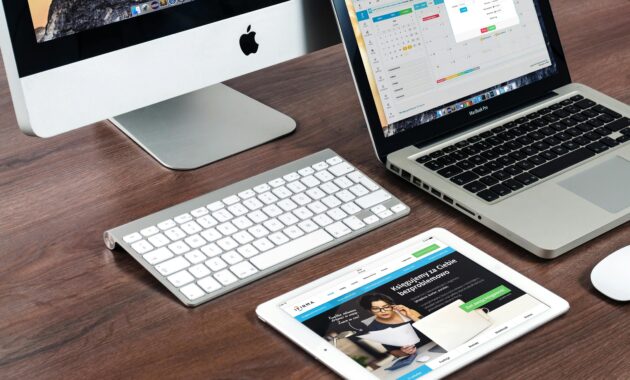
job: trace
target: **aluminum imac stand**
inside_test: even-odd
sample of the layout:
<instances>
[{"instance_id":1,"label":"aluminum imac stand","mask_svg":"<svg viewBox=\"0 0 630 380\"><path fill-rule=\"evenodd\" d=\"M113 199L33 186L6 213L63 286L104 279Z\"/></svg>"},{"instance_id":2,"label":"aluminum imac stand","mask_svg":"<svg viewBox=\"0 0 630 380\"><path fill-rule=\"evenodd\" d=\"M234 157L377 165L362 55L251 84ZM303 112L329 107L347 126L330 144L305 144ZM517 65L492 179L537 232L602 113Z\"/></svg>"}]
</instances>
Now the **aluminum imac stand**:
<instances>
[{"instance_id":1,"label":"aluminum imac stand","mask_svg":"<svg viewBox=\"0 0 630 380\"><path fill-rule=\"evenodd\" d=\"M218 84L125 114L109 120L166 168L178 170L191 170L262 144L290 133L296 129L296 122L289 117L223 84Z\"/></svg>"}]
</instances>

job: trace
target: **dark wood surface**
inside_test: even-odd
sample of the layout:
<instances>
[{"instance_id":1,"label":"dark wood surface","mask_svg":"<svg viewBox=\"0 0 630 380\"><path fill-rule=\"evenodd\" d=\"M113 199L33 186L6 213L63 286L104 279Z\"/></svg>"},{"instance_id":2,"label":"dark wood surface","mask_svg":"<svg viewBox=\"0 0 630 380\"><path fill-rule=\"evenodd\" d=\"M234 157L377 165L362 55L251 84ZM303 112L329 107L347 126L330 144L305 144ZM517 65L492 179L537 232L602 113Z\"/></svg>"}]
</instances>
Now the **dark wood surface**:
<instances>
[{"instance_id":1,"label":"dark wood surface","mask_svg":"<svg viewBox=\"0 0 630 380\"><path fill-rule=\"evenodd\" d=\"M300 127L293 135L192 172L172 172L161 167L122 134L105 122L47 140L23 136L17 127L3 70L0 75L0 312L0 379L78 378L331 378L334 374L256 318L254 310L258 304L435 226L443 226L570 301L571 310L563 316L455 374L453 378L630 378L630 306L609 301L594 290L588 277L593 266L611 252L630 243L630 225L621 226L553 261L540 260L496 234L385 172L374 156L342 48L338 46L231 81L230 85L296 118ZM192 310L184 307L123 251L108 252L101 239L102 231L328 147L332 148L370 175L412 207L411 215L372 233L321 254L214 301ZM628 103L630 99L630 2L626 0L557 0L552 4L573 78Z\"/></svg>"}]
</instances>

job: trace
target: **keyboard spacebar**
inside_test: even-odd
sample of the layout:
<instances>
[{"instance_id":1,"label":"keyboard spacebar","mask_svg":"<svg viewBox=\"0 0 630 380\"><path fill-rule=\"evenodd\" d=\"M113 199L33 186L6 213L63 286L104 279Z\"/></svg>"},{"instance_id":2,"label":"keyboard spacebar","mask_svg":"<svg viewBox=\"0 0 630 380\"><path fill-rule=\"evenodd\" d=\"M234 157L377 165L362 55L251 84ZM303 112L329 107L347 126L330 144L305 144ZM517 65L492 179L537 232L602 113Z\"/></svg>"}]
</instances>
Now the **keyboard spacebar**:
<instances>
[{"instance_id":1,"label":"keyboard spacebar","mask_svg":"<svg viewBox=\"0 0 630 380\"><path fill-rule=\"evenodd\" d=\"M325 230L319 230L303 236L278 247L258 255L250 259L250 262L254 264L258 269L263 270L271 267L282 262L297 256L331 241L334 240L332 236L328 234Z\"/></svg>"}]
</instances>

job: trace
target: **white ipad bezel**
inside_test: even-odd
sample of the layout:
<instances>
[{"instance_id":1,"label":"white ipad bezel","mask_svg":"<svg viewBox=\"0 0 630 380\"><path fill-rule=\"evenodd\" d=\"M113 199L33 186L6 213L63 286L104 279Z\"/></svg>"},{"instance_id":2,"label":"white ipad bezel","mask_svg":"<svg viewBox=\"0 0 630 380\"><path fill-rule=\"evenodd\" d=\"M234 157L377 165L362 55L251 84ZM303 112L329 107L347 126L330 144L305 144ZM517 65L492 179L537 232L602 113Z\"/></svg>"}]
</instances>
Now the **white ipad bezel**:
<instances>
[{"instance_id":1,"label":"white ipad bezel","mask_svg":"<svg viewBox=\"0 0 630 380\"><path fill-rule=\"evenodd\" d=\"M441 378L469 364L553 319L569 310L568 302L485 253L446 230L441 228L435 228L366 258L258 306L256 312L259 318L270 325L338 374L346 378L378 379L367 370L281 309L280 305L295 297L352 272L362 266L405 248L405 246L415 244L433 237L450 246L460 253L549 306L549 309L461 356L423 376L423 380Z\"/></svg>"}]
</instances>

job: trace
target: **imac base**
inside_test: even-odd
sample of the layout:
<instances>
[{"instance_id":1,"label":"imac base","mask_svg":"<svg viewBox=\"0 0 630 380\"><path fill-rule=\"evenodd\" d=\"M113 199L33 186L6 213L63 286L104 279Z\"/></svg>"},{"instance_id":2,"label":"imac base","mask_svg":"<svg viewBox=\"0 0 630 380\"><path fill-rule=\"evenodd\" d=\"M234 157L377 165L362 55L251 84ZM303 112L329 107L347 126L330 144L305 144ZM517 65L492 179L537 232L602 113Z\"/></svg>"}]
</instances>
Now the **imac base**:
<instances>
[{"instance_id":1,"label":"imac base","mask_svg":"<svg viewBox=\"0 0 630 380\"><path fill-rule=\"evenodd\" d=\"M116 117L110 121L164 166L170 169L181 170L195 169L293 132L297 123L289 117L223 84L218 84Z\"/></svg>"}]
</instances>

